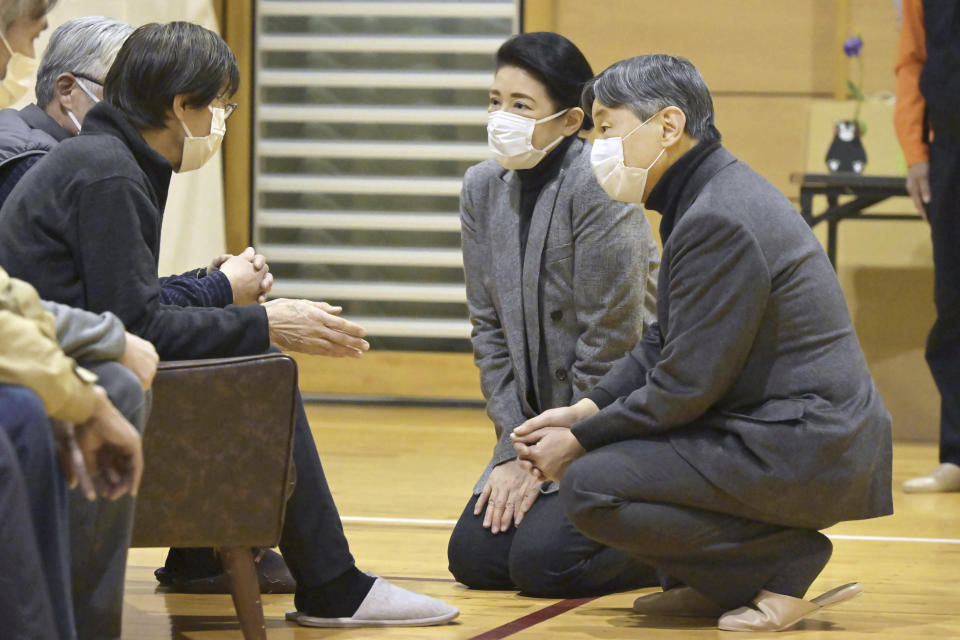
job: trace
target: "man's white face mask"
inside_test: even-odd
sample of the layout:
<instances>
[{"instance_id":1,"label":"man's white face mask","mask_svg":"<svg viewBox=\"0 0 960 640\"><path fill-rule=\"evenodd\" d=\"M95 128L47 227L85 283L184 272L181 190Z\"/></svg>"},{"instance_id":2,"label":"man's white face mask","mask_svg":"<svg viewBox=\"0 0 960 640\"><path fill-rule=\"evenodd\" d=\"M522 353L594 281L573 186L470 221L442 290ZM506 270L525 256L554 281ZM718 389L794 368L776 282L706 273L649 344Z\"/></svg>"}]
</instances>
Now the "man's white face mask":
<instances>
[{"instance_id":1,"label":"man's white face mask","mask_svg":"<svg viewBox=\"0 0 960 640\"><path fill-rule=\"evenodd\" d=\"M219 148L226 130L225 122L226 114L224 107L207 106L213 115L211 121L210 132L207 136L194 137L183 120L179 120L187 136L184 138L181 163L177 173L199 169L214 155Z\"/></svg>"},{"instance_id":2,"label":"man's white face mask","mask_svg":"<svg viewBox=\"0 0 960 640\"><path fill-rule=\"evenodd\" d=\"M78 87L96 104L100 102L100 99L93 94L91 90L88 89L79 77L75 77L75 81ZM77 134L79 135L81 128L81 124L72 111L68 109L66 109L67 115L77 129Z\"/></svg>"},{"instance_id":3,"label":"man's white face mask","mask_svg":"<svg viewBox=\"0 0 960 640\"><path fill-rule=\"evenodd\" d=\"M623 142L660 113L658 112L621 137L599 138L594 141L591 152L591 166L600 185L611 198L618 201L638 204L642 204L648 173L664 153L664 148L647 168L630 167L625 165L624 158Z\"/></svg>"},{"instance_id":4,"label":"man's white face mask","mask_svg":"<svg viewBox=\"0 0 960 640\"><path fill-rule=\"evenodd\" d=\"M488 147L500 164L506 169L515 170L529 169L535 166L554 148L564 139L562 135L542 149L537 149L533 146L532 139L536 125L552 120L566 113L568 108L539 120L500 110L491 112L488 115Z\"/></svg>"},{"instance_id":5,"label":"man's white face mask","mask_svg":"<svg viewBox=\"0 0 960 640\"><path fill-rule=\"evenodd\" d=\"M38 66L38 61L23 54L13 50L4 35L0 32L0 40L6 48L10 55L6 70L6 75L0 83L0 107L10 107L26 94L35 78Z\"/></svg>"}]
</instances>

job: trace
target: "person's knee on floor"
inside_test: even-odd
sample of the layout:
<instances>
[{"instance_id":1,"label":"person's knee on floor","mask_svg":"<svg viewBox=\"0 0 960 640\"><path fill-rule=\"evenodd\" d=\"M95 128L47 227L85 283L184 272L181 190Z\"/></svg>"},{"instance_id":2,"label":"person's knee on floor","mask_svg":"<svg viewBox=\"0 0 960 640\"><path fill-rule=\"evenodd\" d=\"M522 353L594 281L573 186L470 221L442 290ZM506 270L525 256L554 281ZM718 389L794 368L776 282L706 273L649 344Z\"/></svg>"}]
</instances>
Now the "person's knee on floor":
<instances>
[{"instance_id":1,"label":"person's knee on floor","mask_svg":"<svg viewBox=\"0 0 960 640\"><path fill-rule=\"evenodd\" d=\"M493 590L515 589L507 568L507 563L515 530L512 525L508 531L495 535L482 526L483 514L474 516L473 509L478 496L472 496L456 525L448 543L447 555L449 571L457 581L472 589Z\"/></svg>"},{"instance_id":2,"label":"person's knee on floor","mask_svg":"<svg viewBox=\"0 0 960 640\"><path fill-rule=\"evenodd\" d=\"M509 560L509 571L511 580L524 595L543 597L576 597L584 587L587 556L564 548L548 535L525 535L518 531L511 550ZM548 533L539 530L538 534Z\"/></svg>"}]
</instances>

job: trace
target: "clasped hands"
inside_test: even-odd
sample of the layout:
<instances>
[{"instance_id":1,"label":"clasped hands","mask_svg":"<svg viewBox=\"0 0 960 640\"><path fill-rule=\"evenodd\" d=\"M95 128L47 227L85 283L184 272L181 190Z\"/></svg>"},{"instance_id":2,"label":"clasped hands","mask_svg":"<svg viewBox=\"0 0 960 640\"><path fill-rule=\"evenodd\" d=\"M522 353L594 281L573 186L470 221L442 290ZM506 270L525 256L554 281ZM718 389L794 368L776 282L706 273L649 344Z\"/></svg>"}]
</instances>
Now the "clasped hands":
<instances>
[{"instance_id":1,"label":"clasped hands","mask_svg":"<svg viewBox=\"0 0 960 640\"><path fill-rule=\"evenodd\" d=\"M214 259L207 268L208 274L219 269L227 276L233 290L234 304L241 305L261 303L267 312L271 342L287 351L334 357L361 357L369 348L369 343L363 339L367 333L362 327L341 317L342 307L334 306L324 302L278 298L266 303L266 298L272 286L274 278L264 256L257 253L253 247L248 247L239 255L223 254Z\"/></svg>"},{"instance_id":2,"label":"clasped hands","mask_svg":"<svg viewBox=\"0 0 960 640\"><path fill-rule=\"evenodd\" d=\"M595 403L588 399L584 399L571 406L550 409L525 422L513 430L511 438L521 466L538 480L559 482L568 466L586 452L569 428L574 424L600 411Z\"/></svg>"},{"instance_id":3,"label":"clasped hands","mask_svg":"<svg viewBox=\"0 0 960 640\"><path fill-rule=\"evenodd\" d=\"M485 509L483 526L495 534L507 531L514 522L518 527L539 495L540 483L547 480L560 481L568 465L586 452L569 429L573 424L597 413L599 409L591 400L585 399L572 406L550 409L516 427L511 434L511 440L519 457L494 467L474 506L474 515L478 516Z\"/></svg>"},{"instance_id":4,"label":"clasped hands","mask_svg":"<svg viewBox=\"0 0 960 640\"><path fill-rule=\"evenodd\" d=\"M270 272L266 259L262 254L258 254L253 247L247 247L240 255L223 254L213 259L206 269L208 274L219 270L225 275L230 283L233 293L233 303L239 305L245 305L265 302L273 283L273 276Z\"/></svg>"}]
</instances>

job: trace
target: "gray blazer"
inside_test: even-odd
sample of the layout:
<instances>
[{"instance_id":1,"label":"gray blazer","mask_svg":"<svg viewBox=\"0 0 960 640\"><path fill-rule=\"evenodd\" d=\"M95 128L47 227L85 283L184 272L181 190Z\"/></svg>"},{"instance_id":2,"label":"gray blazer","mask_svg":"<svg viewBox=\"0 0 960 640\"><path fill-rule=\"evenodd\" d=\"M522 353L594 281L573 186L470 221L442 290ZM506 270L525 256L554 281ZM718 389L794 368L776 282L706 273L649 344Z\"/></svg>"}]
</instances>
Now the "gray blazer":
<instances>
[{"instance_id":1,"label":"gray blazer","mask_svg":"<svg viewBox=\"0 0 960 640\"><path fill-rule=\"evenodd\" d=\"M822 528L839 521L891 514L891 419L870 377L838 280L821 247L792 204L764 179L721 147L707 156L685 184L672 233L665 244L658 288L658 320L634 351L616 364L591 395L603 410L573 427L574 434L587 450L625 439L665 435L678 453L712 483L757 511L764 520L789 526Z\"/></svg>"},{"instance_id":2,"label":"gray blazer","mask_svg":"<svg viewBox=\"0 0 960 640\"><path fill-rule=\"evenodd\" d=\"M522 269L518 225L520 178L491 159L472 167L466 173L461 194L462 242L468 305L472 324L472 342L488 413L495 426L498 441L492 459L474 490L479 493L492 467L517 457L508 436L513 428L537 414L526 398L531 390L541 410L570 404L584 397L617 359L632 348L654 316L658 251L645 216L637 207L612 201L597 184L589 162L590 144L577 138L568 148L558 176L541 190L531 221ZM529 357L533 379L528 378L525 358Z\"/></svg>"}]
</instances>

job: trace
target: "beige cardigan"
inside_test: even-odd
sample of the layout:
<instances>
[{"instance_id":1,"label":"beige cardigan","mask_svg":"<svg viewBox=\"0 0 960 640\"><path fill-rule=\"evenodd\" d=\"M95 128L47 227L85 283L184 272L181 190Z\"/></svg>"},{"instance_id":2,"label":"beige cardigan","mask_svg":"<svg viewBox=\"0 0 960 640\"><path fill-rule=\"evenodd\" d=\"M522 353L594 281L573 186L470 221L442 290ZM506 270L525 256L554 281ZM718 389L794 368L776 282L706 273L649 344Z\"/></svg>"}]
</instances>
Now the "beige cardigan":
<instances>
[{"instance_id":1,"label":"beige cardigan","mask_svg":"<svg viewBox=\"0 0 960 640\"><path fill-rule=\"evenodd\" d=\"M79 366L63 352L58 344L53 316L44 310L36 290L26 282L12 278L0 267L0 384L15 384L29 388L39 396L50 417L74 423L85 422L93 412L95 400L94 389L95 375Z\"/></svg>"}]
</instances>

